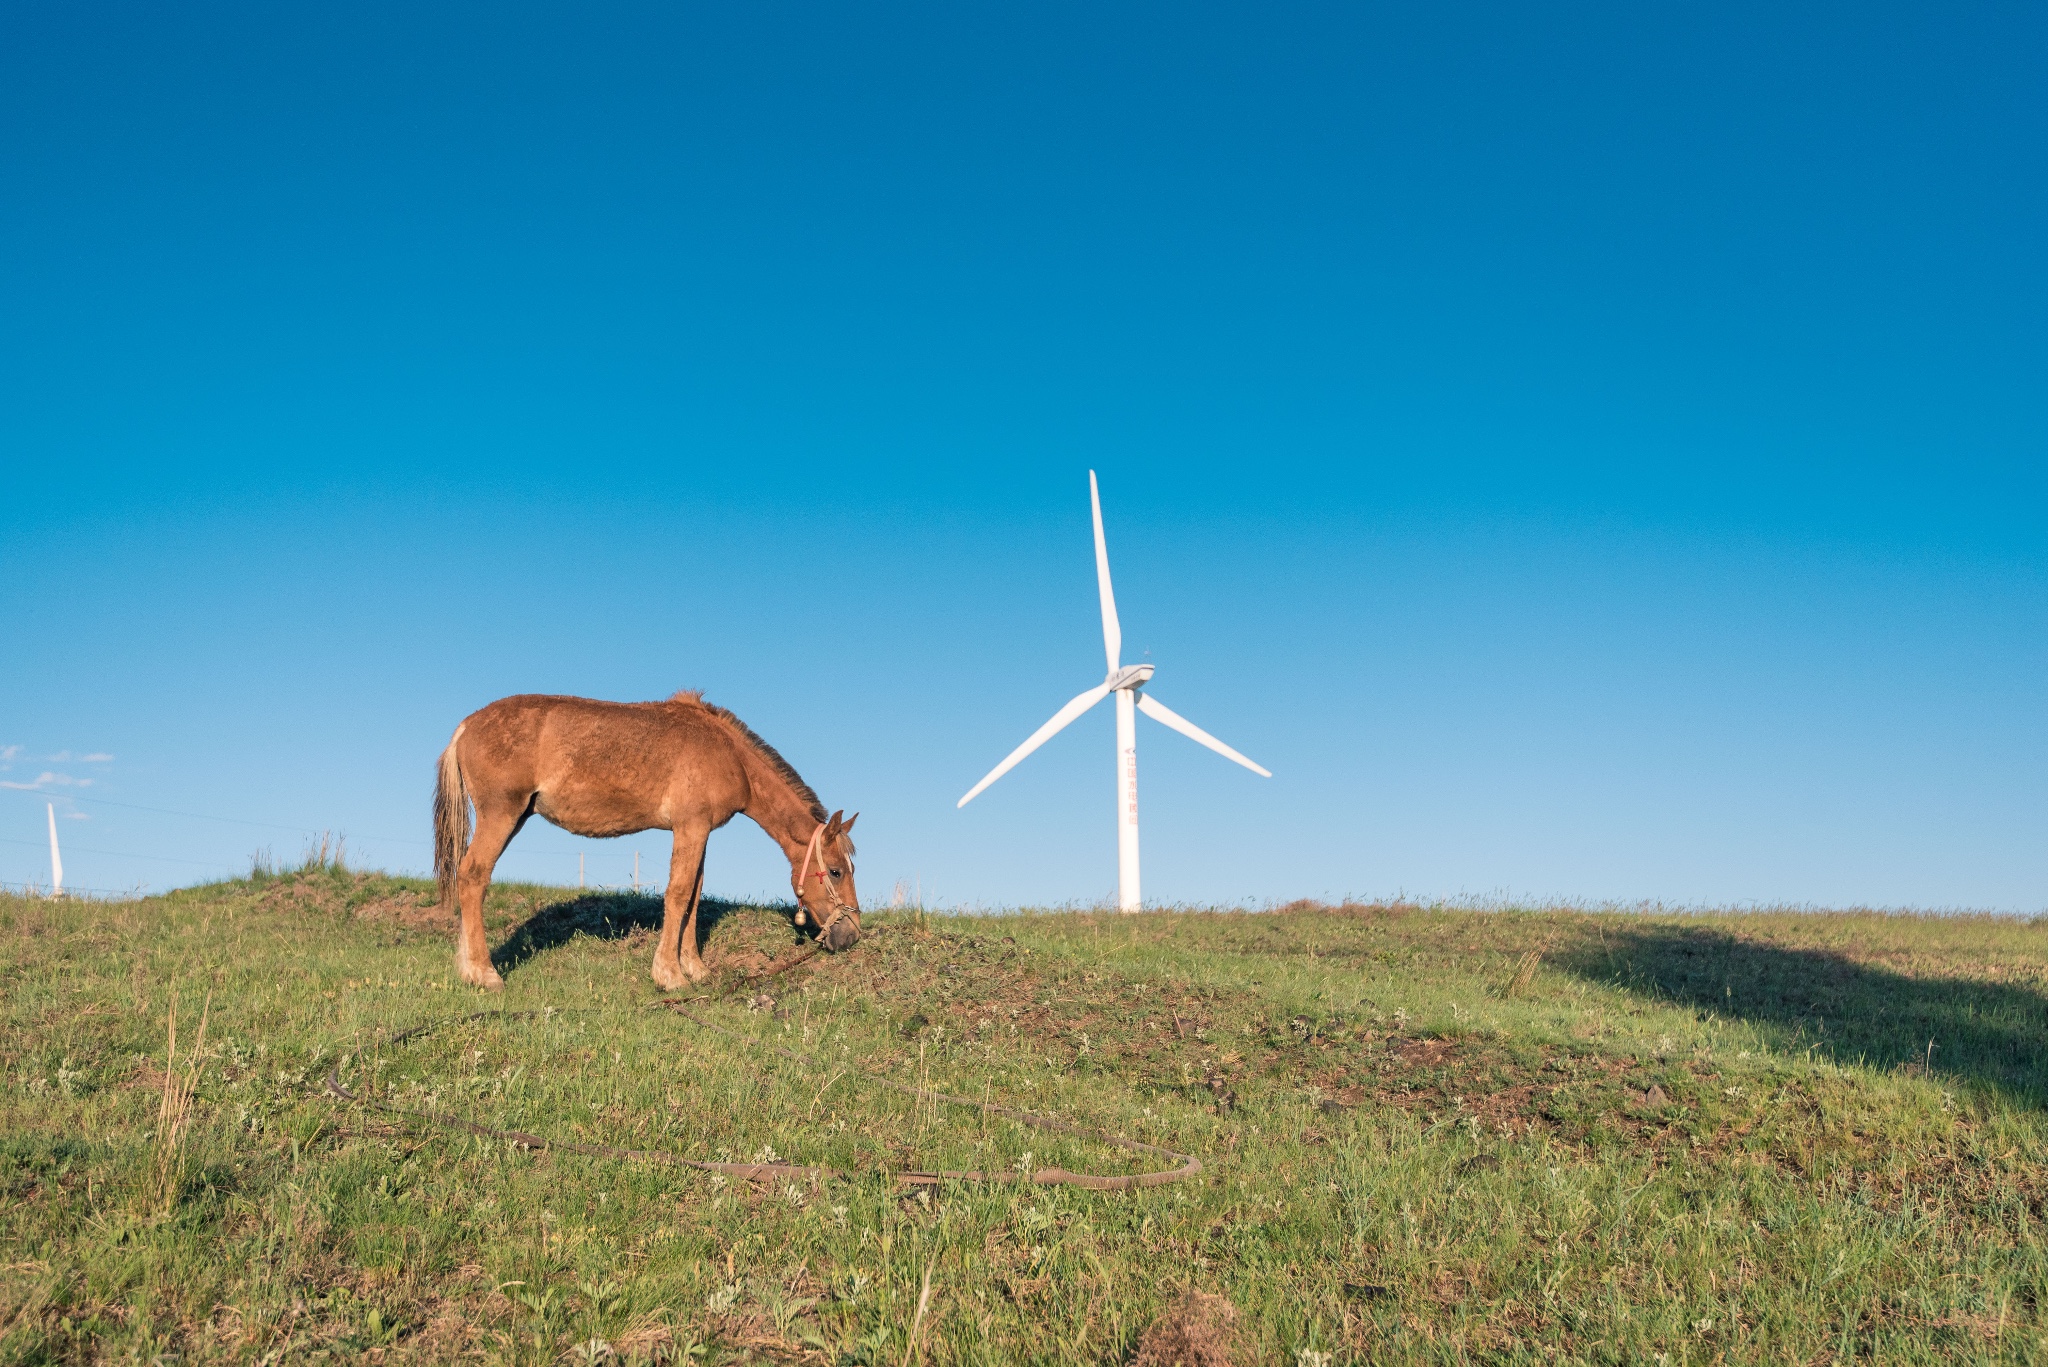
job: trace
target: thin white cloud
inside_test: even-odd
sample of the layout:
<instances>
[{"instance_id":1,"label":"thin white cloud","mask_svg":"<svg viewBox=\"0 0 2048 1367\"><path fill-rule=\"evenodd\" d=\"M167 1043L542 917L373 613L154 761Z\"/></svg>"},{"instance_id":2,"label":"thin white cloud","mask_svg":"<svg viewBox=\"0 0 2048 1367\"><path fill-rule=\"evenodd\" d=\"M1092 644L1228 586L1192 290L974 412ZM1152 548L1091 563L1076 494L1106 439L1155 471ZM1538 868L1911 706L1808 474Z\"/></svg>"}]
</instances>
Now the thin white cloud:
<instances>
[{"instance_id":1,"label":"thin white cloud","mask_svg":"<svg viewBox=\"0 0 2048 1367\"><path fill-rule=\"evenodd\" d=\"M43 763L77 763L104 764L114 762L115 756L110 753L98 751L76 755L68 749L40 757ZM0 746L0 772L9 771L13 766L13 761L19 758L37 758L23 756L23 746L18 744ZM74 781L60 777L55 781L62 783Z\"/></svg>"},{"instance_id":2,"label":"thin white cloud","mask_svg":"<svg viewBox=\"0 0 2048 1367\"><path fill-rule=\"evenodd\" d=\"M29 791L40 791L52 788L91 786L93 781L51 771L43 771L32 783L22 783L7 781L0 781L0 787Z\"/></svg>"},{"instance_id":3,"label":"thin white cloud","mask_svg":"<svg viewBox=\"0 0 2048 1367\"><path fill-rule=\"evenodd\" d=\"M91 819L89 815L85 813L76 811L70 811L63 814L64 819L70 820L87 821Z\"/></svg>"}]
</instances>

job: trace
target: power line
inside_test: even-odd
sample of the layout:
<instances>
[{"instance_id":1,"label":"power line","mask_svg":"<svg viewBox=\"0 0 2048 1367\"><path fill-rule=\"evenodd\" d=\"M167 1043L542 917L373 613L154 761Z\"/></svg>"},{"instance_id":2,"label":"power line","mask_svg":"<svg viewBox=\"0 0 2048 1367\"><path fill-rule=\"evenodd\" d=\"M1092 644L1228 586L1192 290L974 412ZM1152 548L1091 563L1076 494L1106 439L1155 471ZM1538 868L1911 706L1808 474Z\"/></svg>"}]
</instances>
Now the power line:
<instances>
[{"instance_id":1,"label":"power line","mask_svg":"<svg viewBox=\"0 0 2048 1367\"><path fill-rule=\"evenodd\" d=\"M186 864L212 868L225 866L223 861L197 861L165 856L155 856L103 850L86 847L66 846L67 852L88 853L114 857ZM46 848L45 842L29 841L0 837L0 843L41 848Z\"/></svg>"},{"instance_id":2,"label":"power line","mask_svg":"<svg viewBox=\"0 0 2048 1367\"><path fill-rule=\"evenodd\" d=\"M323 829L317 826L296 826L172 810L67 792L37 789L12 789L25 795L44 797L46 801L59 796L72 800L159 814L267 829L290 831L303 836ZM428 846L433 842L407 838L357 834L347 837L351 839Z\"/></svg>"},{"instance_id":3,"label":"power line","mask_svg":"<svg viewBox=\"0 0 2048 1367\"><path fill-rule=\"evenodd\" d=\"M150 812L158 814L303 833L309 828L164 809L67 792L44 790L16 789L26 795L31 794L48 799L60 796L72 801L81 801Z\"/></svg>"}]
</instances>

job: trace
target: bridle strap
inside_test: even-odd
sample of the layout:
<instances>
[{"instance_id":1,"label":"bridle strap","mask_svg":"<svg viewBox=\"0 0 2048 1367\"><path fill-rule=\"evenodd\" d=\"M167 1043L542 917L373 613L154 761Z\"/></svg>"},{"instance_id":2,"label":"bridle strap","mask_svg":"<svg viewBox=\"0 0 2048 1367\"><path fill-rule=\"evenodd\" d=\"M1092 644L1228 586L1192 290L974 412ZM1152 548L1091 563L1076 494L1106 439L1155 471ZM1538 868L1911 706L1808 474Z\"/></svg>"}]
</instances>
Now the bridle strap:
<instances>
[{"instance_id":1,"label":"bridle strap","mask_svg":"<svg viewBox=\"0 0 2048 1367\"><path fill-rule=\"evenodd\" d=\"M811 865L815 857L820 866L818 876L824 884L824 890L831 905L831 912L817 930L820 938L855 909L841 899L829 876L822 852L821 841L827 825L820 821L810 838L801 868L794 882L799 912L807 914L802 897L805 880L810 876Z\"/></svg>"}]
</instances>

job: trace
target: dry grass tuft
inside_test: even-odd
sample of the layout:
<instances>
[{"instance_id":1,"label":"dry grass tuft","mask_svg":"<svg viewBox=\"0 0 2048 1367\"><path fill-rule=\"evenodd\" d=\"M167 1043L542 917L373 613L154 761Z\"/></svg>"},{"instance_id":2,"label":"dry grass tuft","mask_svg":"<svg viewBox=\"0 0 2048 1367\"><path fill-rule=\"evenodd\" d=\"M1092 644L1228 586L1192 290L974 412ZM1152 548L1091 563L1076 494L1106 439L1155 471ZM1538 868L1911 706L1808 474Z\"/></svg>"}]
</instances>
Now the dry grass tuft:
<instances>
[{"instance_id":1,"label":"dry grass tuft","mask_svg":"<svg viewBox=\"0 0 2048 1367\"><path fill-rule=\"evenodd\" d=\"M207 995L195 1042L187 1052L183 1076L177 1070L177 1016L175 995L171 1004L167 1030L167 1052L155 1138L151 1193L158 1208L167 1212L175 1200L184 1171L184 1142L189 1129L193 1096L196 1090L200 1054L204 1046L210 1015L211 993Z\"/></svg>"},{"instance_id":2,"label":"dry grass tuft","mask_svg":"<svg viewBox=\"0 0 2048 1367\"><path fill-rule=\"evenodd\" d=\"M652 1318L641 1321L614 1340L611 1346L617 1354L627 1357L657 1357L674 1341L674 1333L666 1323Z\"/></svg>"},{"instance_id":3,"label":"dry grass tuft","mask_svg":"<svg viewBox=\"0 0 2048 1367\"><path fill-rule=\"evenodd\" d=\"M337 837L330 831L322 831L316 842L310 839L306 845L298 871L302 873L310 873L326 871L347 872L346 835Z\"/></svg>"},{"instance_id":4,"label":"dry grass tuft","mask_svg":"<svg viewBox=\"0 0 2048 1367\"><path fill-rule=\"evenodd\" d=\"M1534 975L1540 963L1540 955L1534 950L1524 953L1519 959L1515 970L1504 990L1503 996L1510 999L1518 998L1525 994L1532 983Z\"/></svg>"},{"instance_id":5,"label":"dry grass tuft","mask_svg":"<svg viewBox=\"0 0 2048 1367\"><path fill-rule=\"evenodd\" d=\"M1142 1333L1131 1367L1232 1367L1239 1349L1236 1307L1222 1296L1190 1290Z\"/></svg>"}]
</instances>

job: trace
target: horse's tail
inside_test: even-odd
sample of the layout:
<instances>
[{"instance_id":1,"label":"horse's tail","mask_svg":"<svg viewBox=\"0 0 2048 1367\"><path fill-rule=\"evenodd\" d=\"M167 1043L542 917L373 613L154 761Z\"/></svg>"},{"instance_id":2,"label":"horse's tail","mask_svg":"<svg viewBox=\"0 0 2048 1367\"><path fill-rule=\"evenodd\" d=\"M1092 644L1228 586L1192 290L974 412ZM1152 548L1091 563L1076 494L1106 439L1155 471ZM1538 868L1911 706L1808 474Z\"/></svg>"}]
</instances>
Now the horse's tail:
<instances>
[{"instance_id":1,"label":"horse's tail","mask_svg":"<svg viewBox=\"0 0 2048 1367\"><path fill-rule=\"evenodd\" d=\"M456 886L458 865L466 852L470 836L470 819L468 794L457 755L457 747L464 728L459 726L440 757L433 810L434 830L434 866L442 908L453 911L458 907Z\"/></svg>"}]
</instances>

